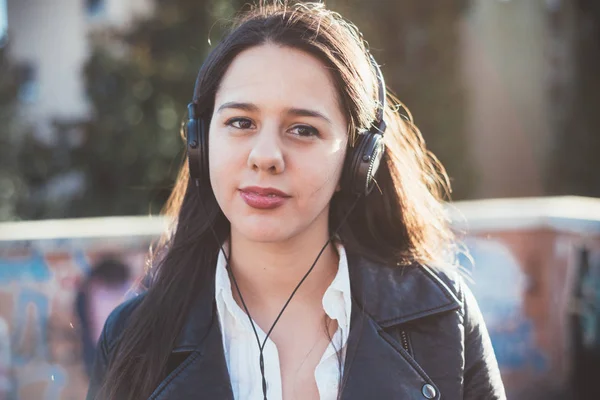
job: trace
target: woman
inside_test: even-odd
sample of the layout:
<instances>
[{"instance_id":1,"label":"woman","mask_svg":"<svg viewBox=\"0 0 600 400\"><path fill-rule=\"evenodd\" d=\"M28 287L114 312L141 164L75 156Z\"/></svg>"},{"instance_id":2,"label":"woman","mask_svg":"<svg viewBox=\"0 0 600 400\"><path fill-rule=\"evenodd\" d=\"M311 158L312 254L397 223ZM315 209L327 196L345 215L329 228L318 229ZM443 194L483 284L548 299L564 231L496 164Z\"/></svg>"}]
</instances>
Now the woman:
<instances>
[{"instance_id":1,"label":"woman","mask_svg":"<svg viewBox=\"0 0 600 400\"><path fill-rule=\"evenodd\" d=\"M319 399L504 399L505 395L491 343L475 301L453 267L443 262L452 247L452 237L441 205L441 195L448 185L443 168L426 150L422 138L408 117L401 119L399 103L386 95L383 80L356 27L317 4L260 6L242 17L230 34L214 49L199 72L187 129L189 167L183 167L166 211L177 220L149 274L152 282L147 291L116 309L105 324L89 389L88 399Z\"/></svg>"}]
</instances>

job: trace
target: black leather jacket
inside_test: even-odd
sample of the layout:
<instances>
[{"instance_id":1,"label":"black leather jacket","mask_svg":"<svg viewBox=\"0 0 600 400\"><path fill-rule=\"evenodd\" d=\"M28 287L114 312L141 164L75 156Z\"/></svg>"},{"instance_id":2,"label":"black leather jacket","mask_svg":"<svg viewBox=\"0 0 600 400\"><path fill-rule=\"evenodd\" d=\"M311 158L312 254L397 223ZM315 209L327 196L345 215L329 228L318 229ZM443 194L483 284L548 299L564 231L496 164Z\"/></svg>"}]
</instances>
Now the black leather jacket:
<instances>
[{"instance_id":1,"label":"black leather jacket","mask_svg":"<svg viewBox=\"0 0 600 400\"><path fill-rule=\"evenodd\" d=\"M418 265L403 267L382 265L348 254L348 259L353 300L350 332L340 396L342 400L387 399L464 399L481 400L506 398L497 363L481 314L474 298L456 271L430 268ZM169 368L171 372L157 387L150 399L162 400L201 399L233 399L214 300L214 279L203 287L172 352ZM108 318L99 342L94 369L87 398L93 399L105 374L110 355L131 312L142 299L142 294L118 307Z\"/></svg>"}]
</instances>

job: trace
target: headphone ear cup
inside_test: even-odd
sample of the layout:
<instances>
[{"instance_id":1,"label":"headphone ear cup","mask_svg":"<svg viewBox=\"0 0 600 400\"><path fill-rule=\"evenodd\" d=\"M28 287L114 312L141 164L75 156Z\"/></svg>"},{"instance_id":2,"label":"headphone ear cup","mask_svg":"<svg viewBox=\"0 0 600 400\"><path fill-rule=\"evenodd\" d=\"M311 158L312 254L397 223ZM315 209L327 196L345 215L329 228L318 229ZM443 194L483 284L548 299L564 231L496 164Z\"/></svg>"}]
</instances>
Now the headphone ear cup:
<instances>
[{"instance_id":1,"label":"headphone ear cup","mask_svg":"<svg viewBox=\"0 0 600 400\"><path fill-rule=\"evenodd\" d=\"M190 179L195 181L197 185L200 175L200 139L198 133L198 119L189 118L186 127L186 135L188 163Z\"/></svg>"},{"instance_id":2,"label":"headphone ear cup","mask_svg":"<svg viewBox=\"0 0 600 400\"><path fill-rule=\"evenodd\" d=\"M200 168L200 175L202 182L206 183L210 182L209 167L209 160L208 137L208 130L207 121L203 119L199 119L198 130L199 128L198 134L200 141L200 158L199 162Z\"/></svg>"},{"instance_id":3,"label":"headphone ear cup","mask_svg":"<svg viewBox=\"0 0 600 400\"><path fill-rule=\"evenodd\" d=\"M348 153L345 162L344 171L342 177L342 187L354 194L363 195L368 195L372 190L374 186L374 177L379 167L384 151L384 146L383 137L380 133L367 132L358 136L356 144Z\"/></svg>"},{"instance_id":4,"label":"headphone ear cup","mask_svg":"<svg viewBox=\"0 0 600 400\"><path fill-rule=\"evenodd\" d=\"M197 184L201 184L205 182L209 179L208 160L208 139L205 119L198 118L200 119L190 118L188 121L186 129L188 162L189 168L190 178L194 180Z\"/></svg>"}]
</instances>

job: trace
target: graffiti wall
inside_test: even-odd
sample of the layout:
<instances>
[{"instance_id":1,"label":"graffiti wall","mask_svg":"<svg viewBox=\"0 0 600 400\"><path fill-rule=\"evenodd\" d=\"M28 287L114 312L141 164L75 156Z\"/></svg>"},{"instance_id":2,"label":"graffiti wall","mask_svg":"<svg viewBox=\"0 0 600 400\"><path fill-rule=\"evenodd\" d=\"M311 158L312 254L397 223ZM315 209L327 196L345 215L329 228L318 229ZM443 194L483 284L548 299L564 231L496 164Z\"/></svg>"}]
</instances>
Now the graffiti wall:
<instances>
[{"instance_id":1,"label":"graffiti wall","mask_svg":"<svg viewBox=\"0 0 600 400\"><path fill-rule=\"evenodd\" d=\"M471 256L461 256L460 263L468 271L470 286L478 301L487 325L510 399L558 399L571 398L571 375L575 362L572 349L570 308L579 268L578 253L584 247L600 254L600 225L598 201L582 204L569 202L537 201L533 199L527 201L479 202L484 208L474 210L467 207L465 214L469 220L469 229L464 241Z\"/></svg>"},{"instance_id":2,"label":"graffiti wall","mask_svg":"<svg viewBox=\"0 0 600 400\"><path fill-rule=\"evenodd\" d=\"M98 239L85 241L64 239L56 240L7 242L1 243L0 254L0 345L0 391L6 399L36 399L44 400L67 399L81 399L85 397L88 381L83 360L81 321L76 312L75 300L80 284L89 273L91 268L99 259L108 255L115 255L131 268L132 276L139 275L142 270L150 239L119 241L117 237L109 240Z\"/></svg>"}]
</instances>

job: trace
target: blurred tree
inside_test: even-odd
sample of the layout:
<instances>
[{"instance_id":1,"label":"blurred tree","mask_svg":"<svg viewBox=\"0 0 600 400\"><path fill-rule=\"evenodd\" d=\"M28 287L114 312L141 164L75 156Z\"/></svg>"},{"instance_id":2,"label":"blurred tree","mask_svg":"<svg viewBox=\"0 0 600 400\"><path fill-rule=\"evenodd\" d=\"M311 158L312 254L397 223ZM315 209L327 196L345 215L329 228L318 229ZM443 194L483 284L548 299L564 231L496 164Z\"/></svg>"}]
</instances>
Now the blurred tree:
<instances>
[{"instance_id":1,"label":"blurred tree","mask_svg":"<svg viewBox=\"0 0 600 400\"><path fill-rule=\"evenodd\" d=\"M155 11L151 16L135 21L126 32L105 27L90 34L91 54L84 70L93 115L85 121L57 121L55 126L60 145L52 150L36 143L36 156L21 159L36 160L34 164L22 166L30 169L30 178L39 195L26 202L19 213L22 218L74 217L157 213L168 196L183 155L179 132L198 69L210 48L209 41L219 41L227 18L247 2L239 0L154 0ZM430 147L448 169L453 181L455 199L467 197L471 186L471 176L463 132L464 104L458 69L459 49L457 25L467 0L451 0L435 4L418 0L388 1L331 0L327 4L357 24L373 46L371 50L383 67L387 83L412 112Z\"/></svg>"},{"instance_id":2,"label":"blurred tree","mask_svg":"<svg viewBox=\"0 0 600 400\"><path fill-rule=\"evenodd\" d=\"M139 20L126 32L106 28L91 34L92 51L84 73L93 114L88 120L76 122L60 121L56 125L61 135L81 137L81 144L70 152L71 167L83 171L86 187L81 196L73 199L69 208L69 217L157 213L168 196L181 160L183 146L179 134L187 104L191 98L197 72L209 49L210 40L218 40L223 30L223 18L232 15L237 3L224 0L155 0L155 11L151 17Z\"/></svg>"},{"instance_id":3,"label":"blurred tree","mask_svg":"<svg viewBox=\"0 0 600 400\"><path fill-rule=\"evenodd\" d=\"M442 162L450 175L453 188L453 200L468 198L474 185L473 169L468 154L465 128L466 106L460 72L460 62L461 54L459 32L460 20L470 0L449 0L440 2L416 0L391 1L385 0L332 0L327 3L358 25L367 41L371 44L371 51L381 65L386 78L386 83L410 111L429 148Z\"/></svg>"},{"instance_id":4,"label":"blurred tree","mask_svg":"<svg viewBox=\"0 0 600 400\"><path fill-rule=\"evenodd\" d=\"M8 45L3 42L0 51L0 185L0 221L13 219L19 213L18 209L28 198L28 189L26 174L20 167L20 155L27 143L30 132L29 128L21 122L18 114L19 108L18 97L20 85L18 66L14 64L8 55Z\"/></svg>"},{"instance_id":5,"label":"blurred tree","mask_svg":"<svg viewBox=\"0 0 600 400\"><path fill-rule=\"evenodd\" d=\"M14 68L7 56L7 47L0 47L0 54L0 166L0 221L10 219L16 212L15 208L19 198L22 184L19 174L15 167L16 163L15 155L10 145L21 135L21 127L19 126L15 117L16 101L18 89L18 82Z\"/></svg>"},{"instance_id":6,"label":"blurred tree","mask_svg":"<svg viewBox=\"0 0 600 400\"><path fill-rule=\"evenodd\" d=\"M559 93L554 93L550 106L553 113L558 113L562 116L553 127L556 136L549 161L549 167L546 176L546 187L550 194L564 194L600 197L600 114L597 109L600 102L600 2L596 0L575 0L575 13L571 16L565 3L556 12L566 14L575 21L568 25L575 32L565 32L564 35L573 47L569 54L573 55L571 62L573 71L568 82L569 86ZM557 106L562 109L555 110Z\"/></svg>"}]
</instances>

